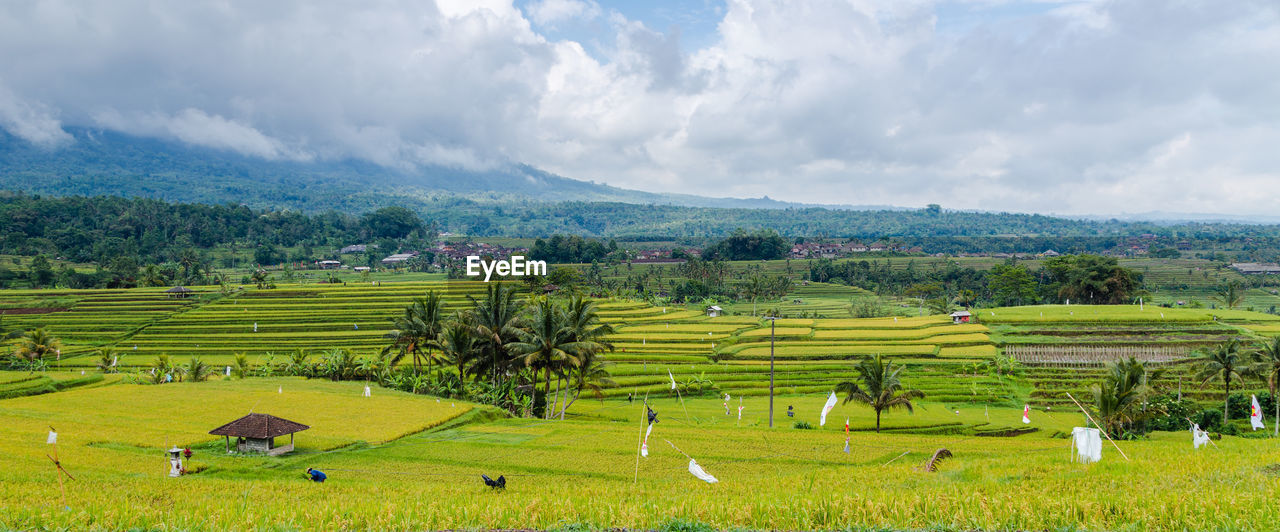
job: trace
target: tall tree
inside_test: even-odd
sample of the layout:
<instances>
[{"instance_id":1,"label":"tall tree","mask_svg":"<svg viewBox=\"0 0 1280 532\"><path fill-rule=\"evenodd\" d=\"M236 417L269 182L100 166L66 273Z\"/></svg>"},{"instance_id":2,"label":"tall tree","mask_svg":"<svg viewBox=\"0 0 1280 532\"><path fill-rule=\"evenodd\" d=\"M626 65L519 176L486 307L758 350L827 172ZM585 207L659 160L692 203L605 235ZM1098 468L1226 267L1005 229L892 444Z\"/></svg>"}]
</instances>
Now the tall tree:
<instances>
[{"instance_id":1,"label":"tall tree","mask_svg":"<svg viewBox=\"0 0 1280 532\"><path fill-rule=\"evenodd\" d=\"M1244 376L1249 373L1249 368L1240 344L1239 340L1233 338L1217 345L1211 349L1199 352L1193 364L1197 371L1197 378L1202 379L1201 388L1205 386L1214 379L1220 379L1224 385L1224 401L1223 422L1224 426L1228 422L1229 398L1232 380L1243 380Z\"/></svg>"},{"instance_id":2,"label":"tall tree","mask_svg":"<svg viewBox=\"0 0 1280 532\"><path fill-rule=\"evenodd\" d=\"M565 398L560 409L560 416L563 420L565 411L578 397L584 388L590 388L598 394L601 386L612 384L606 363L598 355L606 350L613 351L613 345L607 341L608 336L616 332L612 325L601 322L595 302L576 294L568 302L565 309L566 327L570 330L571 340L571 353L576 361L569 376L574 394L571 400L568 396L570 388L565 389Z\"/></svg>"},{"instance_id":3,"label":"tall tree","mask_svg":"<svg viewBox=\"0 0 1280 532\"><path fill-rule=\"evenodd\" d=\"M428 291L425 298L415 298L404 310L402 315L392 319L393 330L386 336L393 341L386 349L396 349L400 355L394 361L398 362L400 358L406 355L412 357L416 374L421 372L422 362L424 358L429 366L432 362L430 351L442 328L443 299L439 293L433 290Z\"/></svg>"},{"instance_id":4,"label":"tall tree","mask_svg":"<svg viewBox=\"0 0 1280 532\"><path fill-rule=\"evenodd\" d=\"M1214 299L1220 302L1228 309L1233 309L1238 306L1243 302L1245 294L1245 289L1239 281L1230 281L1218 287L1215 291Z\"/></svg>"},{"instance_id":5,"label":"tall tree","mask_svg":"<svg viewBox=\"0 0 1280 532\"><path fill-rule=\"evenodd\" d=\"M472 304L471 317L474 321L474 331L478 339L478 348L480 352L473 365L473 370L478 375L486 373L491 374L495 387L499 382L499 376L510 370L512 360L510 354L509 345L519 340L518 331L523 323L520 314L520 306L514 289L505 283L488 283L484 299L478 300L468 295Z\"/></svg>"},{"instance_id":6,"label":"tall tree","mask_svg":"<svg viewBox=\"0 0 1280 532\"><path fill-rule=\"evenodd\" d=\"M913 413L912 399L924 398L924 393L918 390L903 388L899 375L905 366L895 366L891 360L887 360L878 354L870 358L864 359L855 367L859 382L844 382L837 385L835 392L845 394L844 403L857 402L870 406L876 412L876 432L880 432L882 411L901 408Z\"/></svg>"},{"instance_id":7,"label":"tall tree","mask_svg":"<svg viewBox=\"0 0 1280 532\"><path fill-rule=\"evenodd\" d=\"M467 365L471 363L477 354L477 339L474 333L474 328L461 319L454 319L442 330L436 343L441 350L442 357L445 362L454 366L457 370L460 383L465 381Z\"/></svg>"},{"instance_id":8,"label":"tall tree","mask_svg":"<svg viewBox=\"0 0 1280 532\"><path fill-rule=\"evenodd\" d=\"M544 398L550 400L550 386L552 373L562 371L566 365L576 365L580 363L573 351L577 348L571 328L567 326L565 313L547 297L541 297L533 307L527 330L518 330L519 341L511 344L510 348L524 359L526 365L534 369L536 375L540 370L544 376ZM545 409L544 416L550 417L550 409Z\"/></svg>"}]
</instances>

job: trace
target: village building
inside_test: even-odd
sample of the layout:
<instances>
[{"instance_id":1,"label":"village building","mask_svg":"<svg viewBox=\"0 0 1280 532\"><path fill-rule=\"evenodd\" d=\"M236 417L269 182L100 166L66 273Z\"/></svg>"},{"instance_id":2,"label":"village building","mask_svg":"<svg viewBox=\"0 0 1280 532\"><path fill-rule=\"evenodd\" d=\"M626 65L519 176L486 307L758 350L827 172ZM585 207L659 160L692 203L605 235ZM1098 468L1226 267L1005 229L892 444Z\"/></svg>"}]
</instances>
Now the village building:
<instances>
[{"instance_id":1,"label":"village building","mask_svg":"<svg viewBox=\"0 0 1280 532\"><path fill-rule=\"evenodd\" d=\"M960 324L969 323L971 319L971 313L966 310L962 310L950 314L954 324Z\"/></svg>"},{"instance_id":2,"label":"village building","mask_svg":"<svg viewBox=\"0 0 1280 532\"><path fill-rule=\"evenodd\" d=\"M381 260L381 263L386 266L398 266L419 255L419 252L409 252L407 253L401 253L393 254Z\"/></svg>"},{"instance_id":3,"label":"village building","mask_svg":"<svg viewBox=\"0 0 1280 532\"><path fill-rule=\"evenodd\" d=\"M341 267L341 262L337 260L322 260L315 263L320 269L337 269Z\"/></svg>"},{"instance_id":4,"label":"village building","mask_svg":"<svg viewBox=\"0 0 1280 532\"><path fill-rule=\"evenodd\" d=\"M706 312L708 317L718 317L723 314L723 310L720 306L712 305L706 308Z\"/></svg>"},{"instance_id":5,"label":"village building","mask_svg":"<svg viewBox=\"0 0 1280 532\"><path fill-rule=\"evenodd\" d=\"M362 253L366 253L370 246L371 245L361 244L347 246L340 249L339 253L343 254Z\"/></svg>"},{"instance_id":6,"label":"village building","mask_svg":"<svg viewBox=\"0 0 1280 532\"><path fill-rule=\"evenodd\" d=\"M1272 263L1234 263L1229 266L1242 274L1249 275L1280 274L1280 264Z\"/></svg>"},{"instance_id":7,"label":"village building","mask_svg":"<svg viewBox=\"0 0 1280 532\"><path fill-rule=\"evenodd\" d=\"M231 452L231 437L236 438L236 450L240 452L252 452L263 453L273 456L284 454L294 450L294 434L309 429L309 426L266 414L252 413L208 432L212 435L221 435L225 437L227 453ZM288 435L290 442L286 445L277 445L275 439Z\"/></svg>"}]
</instances>

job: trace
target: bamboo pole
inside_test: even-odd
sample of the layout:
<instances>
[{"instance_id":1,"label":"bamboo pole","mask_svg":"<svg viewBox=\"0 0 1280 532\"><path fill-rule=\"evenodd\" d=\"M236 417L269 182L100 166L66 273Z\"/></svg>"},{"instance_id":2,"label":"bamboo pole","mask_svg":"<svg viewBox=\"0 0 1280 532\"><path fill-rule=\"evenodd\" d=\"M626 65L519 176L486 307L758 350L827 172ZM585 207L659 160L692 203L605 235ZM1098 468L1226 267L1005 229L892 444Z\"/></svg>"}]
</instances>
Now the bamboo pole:
<instances>
[{"instance_id":1,"label":"bamboo pole","mask_svg":"<svg viewBox=\"0 0 1280 532\"><path fill-rule=\"evenodd\" d=\"M1067 391L1066 394L1082 411L1086 416L1087 419L1095 424L1106 438L1110 441L1119 453L1129 462L1129 458L1110 437L1106 430L1102 428L1102 426L1094 420L1083 406Z\"/></svg>"},{"instance_id":2,"label":"bamboo pole","mask_svg":"<svg viewBox=\"0 0 1280 532\"><path fill-rule=\"evenodd\" d=\"M638 438L635 471L635 476L633 480L633 484L638 482L638 472L640 460L641 445L643 444L643 439L647 417L647 403L648 391L646 391L646 395L642 406L641 429Z\"/></svg>"},{"instance_id":3,"label":"bamboo pole","mask_svg":"<svg viewBox=\"0 0 1280 532\"><path fill-rule=\"evenodd\" d=\"M882 464L882 467L886 466L904 456L908 454L910 452L908 451L904 451L903 453L892 459L884 464Z\"/></svg>"}]
</instances>

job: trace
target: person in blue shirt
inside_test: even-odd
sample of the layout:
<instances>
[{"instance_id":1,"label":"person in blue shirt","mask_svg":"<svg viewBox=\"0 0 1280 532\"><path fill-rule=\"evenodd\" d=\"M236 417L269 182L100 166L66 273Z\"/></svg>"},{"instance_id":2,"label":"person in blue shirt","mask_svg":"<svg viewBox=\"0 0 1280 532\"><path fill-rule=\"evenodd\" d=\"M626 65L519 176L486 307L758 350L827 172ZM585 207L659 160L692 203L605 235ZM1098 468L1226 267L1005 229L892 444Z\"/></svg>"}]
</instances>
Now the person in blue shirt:
<instances>
[{"instance_id":1,"label":"person in blue shirt","mask_svg":"<svg viewBox=\"0 0 1280 532\"><path fill-rule=\"evenodd\" d=\"M308 468L306 471L312 481L317 482L323 483L327 477L324 473L319 470Z\"/></svg>"}]
</instances>

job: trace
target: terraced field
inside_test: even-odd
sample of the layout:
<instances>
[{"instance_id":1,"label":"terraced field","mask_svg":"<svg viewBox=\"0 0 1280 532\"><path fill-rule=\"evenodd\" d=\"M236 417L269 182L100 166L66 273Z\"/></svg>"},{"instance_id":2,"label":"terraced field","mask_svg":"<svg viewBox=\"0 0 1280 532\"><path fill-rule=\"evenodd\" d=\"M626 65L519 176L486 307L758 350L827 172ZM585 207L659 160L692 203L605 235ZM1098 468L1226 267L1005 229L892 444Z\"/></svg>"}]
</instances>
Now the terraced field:
<instances>
[{"instance_id":1,"label":"terraced field","mask_svg":"<svg viewBox=\"0 0 1280 532\"><path fill-rule=\"evenodd\" d=\"M1175 366L1196 350L1230 338L1252 339L1280 335L1280 316L1241 311L1120 306L1041 306L975 310L976 323L957 325L944 316L871 318L786 318L771 326L766 320L744 315L709 318L695 308L654 306L636 300L599 300L601 318L615 326L614 351L606 355L618 386L605 390L606 396L669 392L670 376L735 395L757 396L768 392L770 357L775 360L774 387L784 393L811 394L853 377L853 361L871 354L884 354L907 366L906 383L944 401L1015 405L1027 398L1057 405L1065 400L1061 390L1086 391L1093 374L1081 371L1078 379L1059 379L1053 368L1097 368L1106 361L1129 355ZM66 342L58 367L95 372L93 351L100 346L116 346L125 369L147 366L160 354L170 354L179 364L196 355L214 366L231 365L235 353L246 353L257 362L270 355L281 357L298 349L316 354L337 346L367 355L385 346L391 320L411 299L433 289L443 293L448 311L463 309L484 290L484 283L429 281L350 286L302 285L225 294L203 289L188 299L171 299L160 289L132 290L8 292L1 303L13 310L23 301L56 301L62 308L7 317L19 327L46 326ZM1032 367L1027 379L992 379L973 368L1003 351ZM14 388L46 391L58 389L52 382L28 383ZM1212 396L1188 391L1190 397Z\"/></svg>"}]
</instances>

